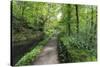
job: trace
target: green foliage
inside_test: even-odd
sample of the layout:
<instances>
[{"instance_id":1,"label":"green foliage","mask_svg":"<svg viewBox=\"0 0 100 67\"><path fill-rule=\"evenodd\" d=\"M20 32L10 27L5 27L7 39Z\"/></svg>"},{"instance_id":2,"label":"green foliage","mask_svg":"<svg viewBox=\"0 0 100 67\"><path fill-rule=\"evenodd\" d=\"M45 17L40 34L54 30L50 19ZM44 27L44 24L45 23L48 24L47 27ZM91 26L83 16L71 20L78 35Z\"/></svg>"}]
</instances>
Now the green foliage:
<instances>
[{"instance_id":1,"label":"green foliage","mask_svg":"<svg viewBox=\"0 0 100 67\"><path fill-rule=\"evenodd\" d=\"M24 30L31 30L32 32L30 35L31 38L31 35L37 31L41 31L45 33L46 35L50 35L48 34L52 32L46 32L50 30L51 30L55 31L54 30L53 28L58 26L57 17L56 15L59 13L56 13L60 10L56 7L61 7L57 4L51 4L39 2L34 2L36 3L29 1L14 1L16 0L12 1L12 21L13 19L12 24L12 29L13 33L11 34L17 35L21 36L19 35L22 34L24 32L26 31ZM24 35L28 33L30 31L28 31L24 34L22 35ZM17 38L13 39L15 40L19 39ZM25 38L27 38L26 36Z\"/></svg>"},{"instance_id":2,"label":"green foliage","mask_svg":"<svg viewBox=\"0 0 100 67\"><path fill-rule=\"evenodd\" d=\"M65 46L63 48L62 46L60 50L64 53L60 53L65 56L66 56L64 52L65 51L67 51L68 54L69 52L70 60L69 62L77 62L82 61L80 62L85 61L96 61L97 56L96 53L96 40L92 40L92 44L89 39L88 40L87 37L85 39L85 34L83 35L78 35L78 39L77 36L73 35L74 36L65 36L61 37L61 40L62 44L60 45L64 46L63 45ZM62 60L68 60L68 58L64 59ZM91 37L92 36L88 36L88 38ZM94 47L91 47L92 46Z\"/></svg>"}]
</instances>

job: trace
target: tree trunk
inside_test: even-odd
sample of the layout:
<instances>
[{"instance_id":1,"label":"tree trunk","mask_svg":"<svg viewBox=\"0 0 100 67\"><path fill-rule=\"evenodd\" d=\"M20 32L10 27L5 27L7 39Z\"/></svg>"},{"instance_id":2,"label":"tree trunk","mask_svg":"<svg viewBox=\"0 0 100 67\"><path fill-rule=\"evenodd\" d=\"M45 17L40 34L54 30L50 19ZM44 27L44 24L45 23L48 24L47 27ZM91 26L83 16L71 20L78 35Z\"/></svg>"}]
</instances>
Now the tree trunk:
<instances>
[{"instance_id":1,"label":"tree trunk","mask_svg":"<svg viewBox=\"0 0 100 67\"><path fill-rule=\"evenodd\" d=\"M79 32L79 16L78 11L79 13L78 9L78 5L75 5L76 9L76 18L77 22L76 20L77 23L76 27L77 31L77 35Z\"/></svg>"},{"instance_id":2,"label":"tree trunk","mask_svg":"<svg viewBox=\"0 0 100 67\"><path fill-rule=\"evenodd\" d=\"M24 15L25 5L24 7L25 3L26 2L23 2L23 6L21 7L22 13L21 12L22 16L21 14L22 18L22 22L24 19Z\"/></svg>"},{"instance_id":3,"label":"tree trunk","mask_svg":"<svg viewBox=\"0 0 100 67\"><path fill-rule=\"evenodd\" d=\"M91 8L91 29L93 26L93 5Z\"/></svg>"},{"instance_id":4,"label":"tree trunk","mask_svg":"<svg viewBox=\"0 0 100 67\"><path fill-rule=\"evenodd\" d=\"M70 29L71 31L70 27L70 23L68 23L68 31L69 31L68 33L69 37L71 33Z\"/></svg>"},{"instance_id":5,"label":"tree trunk","mask_svg":"<svg viewBox=\"0 0 100 67\"><path fill-rule=\"evenodd\" d=\"M71 8L70 10L71 6L72 5L68 4L68 15L67 20L68 18L67 22L68 28L68 33L69 37L71 33L71 27L70 23L71 19Z\"/></svg>"},{"instance_id":6,"label":"tree trunk","mask_svg":"<svg viewBox=\"0 0 100 67\"><path fill-rule=\"evenodd\" d=\"M90 34L94 34L93 33L94 31L93 28L94 30L93 18L93 6L91 6L91 25ZM92 43L93 36L91 35L90 38L90 43Z\"/></svg>"}]
</instances>

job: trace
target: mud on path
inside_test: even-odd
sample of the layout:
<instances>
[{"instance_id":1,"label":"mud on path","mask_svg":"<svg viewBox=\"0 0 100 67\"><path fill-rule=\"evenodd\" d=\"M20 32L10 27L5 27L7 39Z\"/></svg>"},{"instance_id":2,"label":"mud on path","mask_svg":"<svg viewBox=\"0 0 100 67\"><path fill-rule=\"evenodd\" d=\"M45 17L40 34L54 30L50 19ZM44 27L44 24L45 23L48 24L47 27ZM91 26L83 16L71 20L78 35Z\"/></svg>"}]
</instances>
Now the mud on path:
<instances>
[{"instance_id":1,"label":"mud on path","mask_svg":"<svg viewBox=\"0 0 100 67\"><path fill-rule=\"evenodd\" d=\"M47 44L43 49L43 50L36 59L33 63L34 65L38 65L49 64L55 64L59 63L58 58L57 45L57 38L56 37L52 37L48 42Z\"/></svg>"}]
</instances>

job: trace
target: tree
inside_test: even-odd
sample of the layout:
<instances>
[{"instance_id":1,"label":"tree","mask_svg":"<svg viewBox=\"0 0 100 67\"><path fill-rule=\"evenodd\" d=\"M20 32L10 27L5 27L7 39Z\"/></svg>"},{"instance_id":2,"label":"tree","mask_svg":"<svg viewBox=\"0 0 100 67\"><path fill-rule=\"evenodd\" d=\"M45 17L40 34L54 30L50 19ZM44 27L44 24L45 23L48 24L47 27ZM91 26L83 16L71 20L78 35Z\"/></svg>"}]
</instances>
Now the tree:
<instances>
[{"instance_id":1,"label":"tree","mask_svg":"<svg viewBox=\"0 0 100 67\"><path fill-rule=\"evenodd\" d=\"M76 22L77 34L79 33L79 14L77 13L79 13L78 9L78 5L75 5L76 11Z\"/></svg>"},{"instance_id":2,"label":"tree","mask_svg":"<svg viewBox=\"0 0 100 67\"><path fill-rule=\"evenodd\" d=\"M68 34L70 37L71 31L71 24L70 26L71 22L71 5L69 3L68 5L67 9L68 7L67 13L68 17L67 18L67 22L66 20L68 27Z\"/></svg>"}]
</instances>

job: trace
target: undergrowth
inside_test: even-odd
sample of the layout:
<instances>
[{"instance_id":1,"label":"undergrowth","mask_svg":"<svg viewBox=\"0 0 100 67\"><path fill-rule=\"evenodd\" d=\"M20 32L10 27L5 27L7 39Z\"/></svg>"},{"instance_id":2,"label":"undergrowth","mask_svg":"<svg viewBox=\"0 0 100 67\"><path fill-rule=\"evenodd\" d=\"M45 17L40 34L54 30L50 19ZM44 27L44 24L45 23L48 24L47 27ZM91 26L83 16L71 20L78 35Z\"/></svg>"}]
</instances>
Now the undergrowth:
<instances>
[{"instance_id":1,"label":"undergrowth","mask_svg":"<svg viewBox=\"0 0 100 67\"><path fill-rule=\"evenodd\" d=\"M78 36L78 37L74 35L75 36L67 36L63 35L65 36L60 37L59 44L59 51L60 61L61 63L72 62L81 62L92 61L96 61L97 59L97 51L96 44L97 46L96 42L96 38L94 37L93 37L91 42L89 38L91 36L86 37L85 38L83 34L83 36L81 35Z\"/></svg>"}]
</instances>

